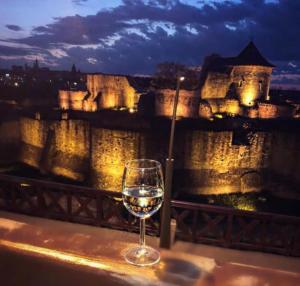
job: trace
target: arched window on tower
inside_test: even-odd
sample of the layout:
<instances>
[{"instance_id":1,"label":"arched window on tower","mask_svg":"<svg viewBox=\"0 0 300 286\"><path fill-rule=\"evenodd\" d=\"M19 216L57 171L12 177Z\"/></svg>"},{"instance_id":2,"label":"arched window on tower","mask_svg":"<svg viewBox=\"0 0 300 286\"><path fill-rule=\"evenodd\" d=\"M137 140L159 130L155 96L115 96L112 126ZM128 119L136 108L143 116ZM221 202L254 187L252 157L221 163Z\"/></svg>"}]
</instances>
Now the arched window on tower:
<instances>
[{"instance_id":1,"label":"arched window on tower","mask_svg":"<svg viewBox=\"0 0 300 286\"><path fill-rule=\"evenodd\" d=\"M243 87L243 86L245 82L245 80L243 76L239 81L238 83L238 87L241 87L239 88Z\"/></svg>"},{"instance_id":2,"label":"arched window on tower","mask_svg":"<svg viewBox=\"0 0 300 286\"><path fill-rule=\"evenodd\" d=\"M262 87L263 81L261 79L259 82L259 91L262 92Z\"/></svg>"}]
</instances>

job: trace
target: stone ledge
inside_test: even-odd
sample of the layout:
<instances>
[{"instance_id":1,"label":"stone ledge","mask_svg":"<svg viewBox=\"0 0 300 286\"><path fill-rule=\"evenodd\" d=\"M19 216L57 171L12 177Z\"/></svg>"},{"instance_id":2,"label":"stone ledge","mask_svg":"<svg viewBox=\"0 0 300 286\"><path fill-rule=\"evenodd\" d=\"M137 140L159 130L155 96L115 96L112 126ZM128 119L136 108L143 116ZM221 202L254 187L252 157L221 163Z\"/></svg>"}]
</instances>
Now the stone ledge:
<instances>
[{"instance_id":1,"label":"stone ledge","mask_svg":"<svg viewBox=\"0 0 300 286\"><path fill-rule=\"evenodd\" d=\"M196 285L200 286L237 285L262 285L291 286L300 284L299 265L299 260L291 258L281 257L273 255L227 250L181 242L177 242L171 251L161 250L162 260L157 266L141 268L130 265L125 262L122 255L125 249L135 244L138 240L137 234L43 219L4 212L0 212L0 265L1 281L6 285L159 285ZM155 247L158 243L158 238L148 237L146 242ZM245 265L251 263L254 265ZM285 265L289 267L280 267Z\"/></svg>"}]
</instances>

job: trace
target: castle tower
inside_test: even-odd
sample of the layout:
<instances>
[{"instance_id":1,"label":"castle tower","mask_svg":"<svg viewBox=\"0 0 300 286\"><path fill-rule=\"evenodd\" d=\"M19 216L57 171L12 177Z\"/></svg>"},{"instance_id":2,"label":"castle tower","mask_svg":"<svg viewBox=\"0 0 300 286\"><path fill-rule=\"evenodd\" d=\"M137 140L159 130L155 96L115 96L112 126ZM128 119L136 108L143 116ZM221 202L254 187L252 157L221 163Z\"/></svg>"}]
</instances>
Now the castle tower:
<instances>
[{"instance_id":1,"label":"castle tower","mask_svg":"<svg viewBox=\"0 0 300 286\"><path fill-rule=\"evenodd\" d=\"M37 59L36 59L33 65L33 69L36 71L39 70L39 64Z\"/></svg>"},{"instance_id":2,"label":"castle tower","mask_svg":"<svg viewBox=\"0 0 300 286\"><path fill-rule=\"evenodd\" d=\"M76 67L74 63L71 68L71 72L73 75L77 73Z\"/></svg>"},{"instance_id":3,"label":"castle tower","mask_svg":"<svg viewBox=\"0 0 300 286\"><path fill-rule=\"evenodd\" d=\"M271 78L272 71L274 66L265 59L261 54L257 48L252 41L251 41L233 61L233 67L231 79L234 84L236 88L236 92L239 98L241 104L245 106L253 106L257 99L269 100L269 90Z\"/></svg>"},{"instance_id":4,"label":"castle tower","mask_svg":"<svg viewBox=\"0 0 300 286\"><path fill-rule=\"evenodd\" d=\"M253 106L258 99L269 100L269 90L271 78L271 74L274 66L263 57L252 41L241 51L241 53L235 57L224 58L217 55L213 55L206 58L203 67L202 79L201 98L204 99L210 99L234 97L238 99L241 105L246 106Z\"/></svg>"}]
</instances>

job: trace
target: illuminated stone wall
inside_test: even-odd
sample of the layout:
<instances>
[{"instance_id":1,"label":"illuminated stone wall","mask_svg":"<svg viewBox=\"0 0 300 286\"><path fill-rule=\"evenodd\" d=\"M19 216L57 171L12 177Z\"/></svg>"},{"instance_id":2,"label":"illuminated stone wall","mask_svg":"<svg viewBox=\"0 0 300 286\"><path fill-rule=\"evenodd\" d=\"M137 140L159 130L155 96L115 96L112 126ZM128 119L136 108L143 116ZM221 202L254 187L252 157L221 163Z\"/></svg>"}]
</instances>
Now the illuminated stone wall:
<instances>
[{"instance_id":1,"label":"illuminated stone wall","mask_svg":"<svg viewBox=\"0 0 300 286\"><path fill-rule=\"evenodd\" d=\"M253 119L258 118L258 108L256 107L252 107L247 110L245 115L248 116L248 117Z\"/></svg>"},{"instance_id":2,"label":"illuminated stone wall","mask_svg":"<svg viewBox=\"0 0 300 286\"><path fill-rule=\"evenodd\" d=\"M91 168L92 172L91 178L93 187L101 189L116 191L120 191L121 189L122 178L125 162L132 159L141 158L146 158L145 149L145 138L143 133L137 132L117 130L113 130L101 128L93 128L92 133L93 135Z\"/></svg>"},{"instance_id":3,"label":"illuminated stone wall","mask_svg":"<svg viewBox=\"0 0 300 286\"><path fill-rule=\"evenodd\" d=\"M202 118L208 119L212 117L213 113L212 111L212 107L210 105L207 101L201 101L199 105L199 117Z\"/></svg>"},{"instance_id":4,"label":"illuminated stone wall","mask_svg":"<svg viewBox=\"0 0 300 286\"><path fill-rule=\"evenodd\" d=\"M269 132L257 132L253 135L249 145L234 145L234 132L228 131L185 130L177 128L174 149L175 166L174 187L178 191L196 194L218 194L236 192L246 192L259 191L265 188L284 188L286 184L278 182L281 178L289 183L300 183L298 174L300 158L299 144L300 138L299 133ZM55 175L62 176L66 178L84 182L95 188L120 191L123 168L126 161L135 158L153 158L164 162L167 153L168 137L164 130L152 130L130 131L92 127L88 121L76 120L46 121L31 119L23 117L20 122L21 133L21 149L20 160L29 165Z\"/></svg>"},{"instance_id":5,"label":"illuminated stone wall","mask_svg":"<svg viewBox=\"0 0 300 286\"><path fill-rule=\"evenodd\" d=\"M59 90L59 94L58 96L59 100L59 104L60 108L66 110L70 109L70 91L66 90Z\"/></svg>"},{"instance_id":6,"label":"illuminated stone wall","mask_svg":"<svg viewBox=\"0 0 300 286\"><path fill-rule=\"evenodd\" d=\"M190 117L188 118L198 117L199 104L200 100L199 91L194 91L180 90L178 103L177 110L177 116L180 117ZM156 95L155 100L155 114L158 116L166 116L171 117L173 113L173 108L175 96L176 91L171 89L160 89Z\"/></svg>"},{"instance_id":7,"label":"illuminated stone wall","mask_svg":"<svg viewBox=\"0 0 300 286\"><path fill-rule=\"evenodd\" d=\"M20 119L21 133L21 148L20 161L38 169L40 169L44 172L48 172L58 176L60 176L79 181L85 180L89 167L89 126L88 122L77 120L45 121L23 117Z\"/></svg>"},{"instance_id":8,"label":"illuminated stone wall","mask_svg":"<svg viewBox=\"0 0 300 286\"><path fill-rule=\"evenodd\" d=\"M176 158L181 160L177 165L177 169L181 169L182 175L174 178L178 178L178 188L186 192L197 194L218 194L236 192L243 192L258 191L262 189L259 180L254 180L249 182L242 179L247 173L256 175L247 175L250 176L259 176L260 172L268 166L268 154L263 152L263 148L267 148L270 143L267 133L258 133L254 135L251 146L241 146L232 144L233 132L227 132L187 131L177 136L183 138L181 144L176 146Z\"/></svg>"},{"instance_id":9,"label":"illuminated stone wall","mask_svg":"<svg viewBox=\"0 0 300 286\"><path fill-rule=\"evenodd\" d=\"M231 81L231 74L229 69L228 73L208 72L205 81L201 90L201 98L203 99L218 98L224 98L228 92Z\"/></svg>"},{"instance_id":10,"label":"illuminated stone wall","mask_svg":"<svg viewBox=\"0 0 300 286\"><path fill-rule=\"evenodd\" d=\"M238 97L241 105L248 106L253 106L258 98L268 99L269 91L272 69L271 67L253 66L233 66L223 73L211 71L208 71L203 86L201 90L201 99L212 99L225 98L230 92L230 88L234 87L234 92Z\"/></svg>"},{"instance_id":11,"label":"illuminated stone wall","mask_svg":"<svg viewBox=\"0 0 300 286\"><path fill-rule=\"evenodd\" d=\"M69 110L67 109L76 110L84 110L84 99L87 93L88 92L82 91L81 91L61 90L59 90L59 104L61 109Z\"/></svg>"},{"instance_id":12,"label":"illuminated stone wall","mask_svg":"<svg viewBox=\"0 0 300 286\"><path fill-rule=\"evenodd\" d=\"M87 74L87 88L91 95L92 99L95 99L99 94L98 104L98 108L103 109L121 107L133 108L137 105L139 98L140 94L130 85L128 80L126 76L111 75L93 74Z\"/></svg>"},{"instance_id":13,"label":"illuminated stone wall","mask_svg":"<svg viewBox=\"0 0 300 286\"><path fill-rule=\"evenodd\" d=\"M85 180L89 170L89 152L90 148L89 135L89 123L81 120L63 120L59 121L55 121L53 125L55 136L54 134L53 142L50 143L53 151L48 156L48 161L52 160L52 165L50 168L51 173L71 179L79 181L83 181Z\"/></svg>"},{"instance_id":14,"label":"illuminated stone wall","mask_svg":"<svg viewBox=\"0 0 300 286\"><path fill-rule=\"evenodd\" d=\"M44 149L48 131L48 123L45 121L37 120L25 117L20 118L20 134L21 146L20 161L27 164L31 166L39 169L42 157L43 149Z\"/></svg>"},{"instance_id":15,"label":"illuminated stone wall","mask_svg":"<svg viewBox=\"0 0 300 286\"><path fill-rule=\"evenodd\" d=\"M217 98L219 99L209 99L206 101L210 104L212 112L213 113L225 113L233 115L237 115L241 113L241 110L239 101L234 99L221 99Z\"/></svg>"},{"instance_id":16,"label":"illuminated stone wall","mask_svg":"<svg viewBox=\"0 0 300 286\"><path fill-rule=\"evenodd\" d=\"M262 119L267 119L282 118L286 118L290 117L291 118L293 117L294 109L292 106L282 105L277 105L269 103L264 103L258 103L258 117Z\"/></svg>"}]
</instances>

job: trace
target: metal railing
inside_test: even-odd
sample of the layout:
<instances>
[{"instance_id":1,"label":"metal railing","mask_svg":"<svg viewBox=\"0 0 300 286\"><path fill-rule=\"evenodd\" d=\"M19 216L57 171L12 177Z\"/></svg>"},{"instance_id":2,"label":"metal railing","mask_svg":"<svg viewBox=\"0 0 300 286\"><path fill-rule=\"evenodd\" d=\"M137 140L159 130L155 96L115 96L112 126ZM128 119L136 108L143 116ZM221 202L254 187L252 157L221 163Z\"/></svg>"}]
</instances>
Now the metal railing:
<instances>
[{"instance_id":1,"label":"metal railing","mask_svg":"<svg viewBox=\"0 0 300 286\"><path fill-rule=\"evenodd\" d=\"M15 212L42 217L72 222L112 228L129 231L138 231L138 224L136 218L128 213L123 206L121 193L93 189L85 187L58 183L5 175L0 174L0 209ZM153 220L149 220L148 227L148 232L158 235L158 223Z\"/></svg>"},{"instance_id":2,"label":"metal railing","mask_svg":"<svg viewBox=\"0 0 300 286\"><path fill-rule=\"evenodd\" d=\"M239 210L230 208L178 201L172 201L173 216L177 222L177 231L176 235L178 239L198 243L210 244L224 247L251 250L275 253L290 256L300 256L300 218L272 213L255 212Z\"/></svg>"},{"instance_id":3,"label":"metal railing","mask_svg":"<svg viewBox=\"0 0 300 286\"><path fill-rule=\"evenodd\" d=\"M173 200L171 204L172 208L172 216L177 222L176 239L197 243L202 243L225 247L261 251L293 256L300 256L300 218L270 213L252 212L223 207ZM138 222L136 218L128 213L123 206L120 193L100 190L84 187L5 175L0 174L0 209L25 214L42 217L111 228L128 231L138 231ZM147 232L152 235L159 235L160 223L159 213L153 217L147 220Z\"/></svg>"}]
</instances>

